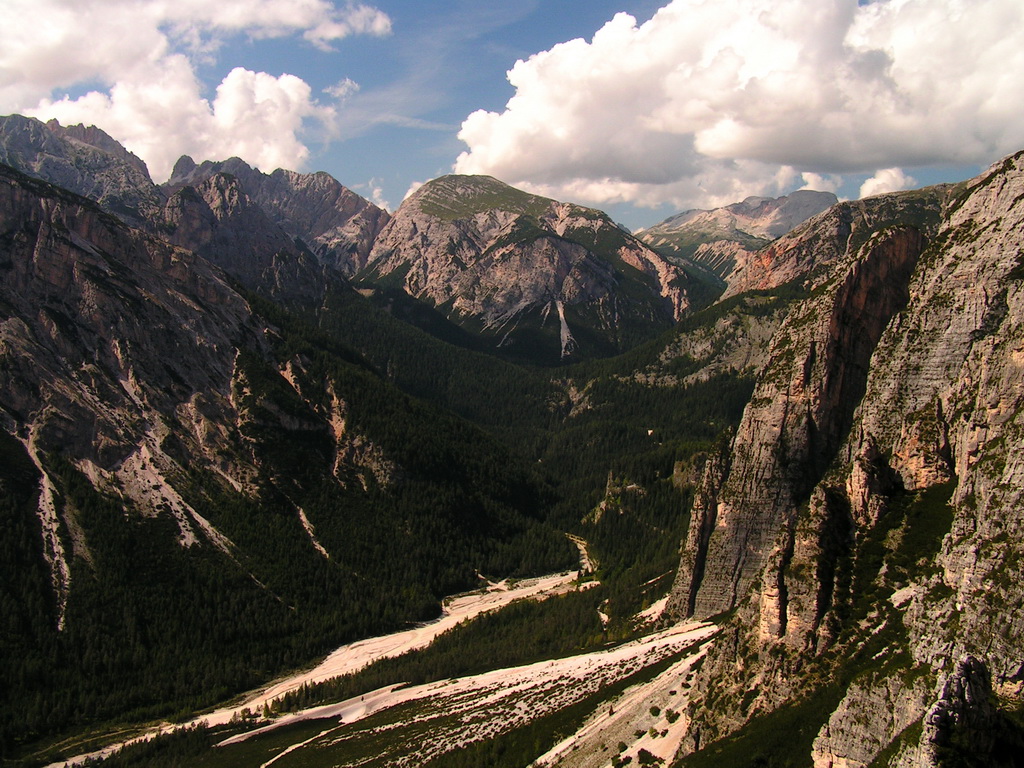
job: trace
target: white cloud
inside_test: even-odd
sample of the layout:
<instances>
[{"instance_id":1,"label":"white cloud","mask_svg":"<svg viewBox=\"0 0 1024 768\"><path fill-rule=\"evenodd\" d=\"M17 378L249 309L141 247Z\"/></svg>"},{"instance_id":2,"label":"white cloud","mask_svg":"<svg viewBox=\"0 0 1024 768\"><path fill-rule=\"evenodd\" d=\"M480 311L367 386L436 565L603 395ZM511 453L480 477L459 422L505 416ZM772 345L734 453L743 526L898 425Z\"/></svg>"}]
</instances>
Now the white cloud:
<instances>
[{"instance_id":1,"label":"white cloud","mask_svg":"<svg viewBox=\"0 0 1024 768\"><path fill-rule=\"evenodd\" d=\"M371 201L380 208L390 212L393 210L389 202L385 199L383 189L377 179L371 179L368 184Z\"/></svg>"},{"instance_id":2,"label":"white cloud","mask_svg":"<svg viewBox=\"0 0 1024 768\"><path fill-rule=\"evenodd\" d=\"M836 193L843 184L843 179L841 175L832 174L824 175L808 171L801 174L803 185L799 189L811 190Z\"/></svg>"},{"instance_id":3,"label":"white cloud","mask_svg":"<svg viewBox=\"0 0 1024 768\"><path fill-rule=\"evenodd\" d=\"M906 174L898 167L879 170L870 178L865 181L860 188L860 198L913 188L917 183L916 179Z\"/></svg>"},{"instance_id":4,"label":"white cloud","mask_svg":"<svg viewBox=\"0 0 1024 768\"><path fill-rule=\"evenodd\" d=\"M324 89L324 92L335 97L338 101L342 101L359 91L360 87L358 83L349 78L344 78L337 83Z\"/></svg>"},{"instance_id":5,"label":"white cloud","mask_svg":"<svg viewBox=\"0 0 1024 768\"><path fill-rule=\"evenodd\" d=\"M459 173L487 173L564 198L574 195L593 203L688 204L778 191L785 176L826 182L841 174L929 164L986 162L1024 146L1024 124L1017 115L1024 96L1024 4L1014 0L882 0L861 6L854 0L673 0L644 25L620 13L587 41L571 40L517 63L507 75L516 92L502 113L478 111L466 117L458 137L469 146L454 164Z\"/></svg>"},{"instance_id":6,"label":"white cloud","mask_svg":"<svg viewBox=\"0 0 1024 768\"><path fill-rule=\"evenodd\" d=\"M225 37L243 34L255 39L299 34L320 49L353 34L385 35L390 32L390 18L371 6L351 4L338 7L326 0L24 0L7 0L5 11L11 18L36 19L35 23L0 25L0 111L24 113L69 124L81 122L100 126L147 162L155 179L165 179L178 155L189 154L198 159L221 159L235 154L268 171L280 166L300 169L309 153L301 137L312 125L330 131L337 116L334 108L317 103L305 81L288 74L277 76L236 67L222 80L211 100L196 74L194 60L209 61ZM74 99L59 91L84 86L93 88Z\"/></svg>"}]
</instances>

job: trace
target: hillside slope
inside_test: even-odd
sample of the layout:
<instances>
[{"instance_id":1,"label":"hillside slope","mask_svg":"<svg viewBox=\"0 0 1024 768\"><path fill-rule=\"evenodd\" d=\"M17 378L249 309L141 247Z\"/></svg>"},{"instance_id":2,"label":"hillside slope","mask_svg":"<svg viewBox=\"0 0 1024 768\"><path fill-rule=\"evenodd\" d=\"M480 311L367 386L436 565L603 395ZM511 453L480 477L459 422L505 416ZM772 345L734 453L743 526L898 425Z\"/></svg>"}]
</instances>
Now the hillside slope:
<instances>
[{"instance_id":1,"label":"hillside slope","mask_svg":"<svg viewBox=\"0 0 1024 768\"><path fill-rule=\"evenodd\" d=\"M449 413L410 398L387 383L360 356L266 300L237 293L221 270L193 253L129 227L86 199L0 166L0 270L0 427L3 551L0 603L4 606L0 675L9 703L0 709L0 748L6 758L48 735L115 718L148 718L212 703L341 643L433 614L440 596L477 584L478 573L511 574L550 570L576 562L575 548L539 520L546 490L524 463L486 433Z\"/></svg>"}]
</instances>

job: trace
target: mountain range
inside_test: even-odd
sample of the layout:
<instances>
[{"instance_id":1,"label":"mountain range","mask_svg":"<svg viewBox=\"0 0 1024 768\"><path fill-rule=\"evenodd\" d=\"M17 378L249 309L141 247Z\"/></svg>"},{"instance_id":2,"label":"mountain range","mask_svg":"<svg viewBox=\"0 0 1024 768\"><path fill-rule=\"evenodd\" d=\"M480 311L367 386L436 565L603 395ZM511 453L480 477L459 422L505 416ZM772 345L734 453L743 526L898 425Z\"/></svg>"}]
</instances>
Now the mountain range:
<instances>
[{"instance_id":1,"label":"mountain range","mask_svg":"<svg viewBox=\"0 0 1024 768\"><path fill-rule=\"evenodd\" d=\"M838 201L833 193L808 190L800 190L779 198L749 197L738 203L711 210L694 209L677 214L638 233L640 239L667 258L681 261L688 260L703 266L724 280L741 264L745 264L752 254L813 216L829 208Z\"/></svg>"},{"instance_id":2,"label":"mountain range","mask_svg":"<svg viewBox=\"0 0 1024 768\"><path fill-rule=\"evenodd\" d=\"M556 599L504 609L398 664L302 691L259 716L272 727L287 707L323 705L406 682L450 681L503 666L523 670L552 658L624 652L631 659L595 689L581 675L543 681L536 703L488 713L493 694L459 694L436 719L410 702L336 740L318 719L226 751L207 730L187 730L110 765L284 764L621 766L626 765L1017 766L1024 751L1022 537L1024 362L1024 152L1008 157L971 181L848 201L805 192L674 217L634 238L601 212L528 194L488 177L445 176L424 185L391 216L323 174L263 173L236 159L198 164L182 157L166 185L153 184L143 163L98 129L0 118L0 572L0 680L11 703L0 708L0 757L34 766L114 740L124 724L186 718L352 641L437 615L441 596L496 581L577 567L580 546L588 557L589 585ZM643 658L626 652L683 630L703 632L692 647ZM413 743L394 735L419 722Z\"/></svg>"}]
</instances>

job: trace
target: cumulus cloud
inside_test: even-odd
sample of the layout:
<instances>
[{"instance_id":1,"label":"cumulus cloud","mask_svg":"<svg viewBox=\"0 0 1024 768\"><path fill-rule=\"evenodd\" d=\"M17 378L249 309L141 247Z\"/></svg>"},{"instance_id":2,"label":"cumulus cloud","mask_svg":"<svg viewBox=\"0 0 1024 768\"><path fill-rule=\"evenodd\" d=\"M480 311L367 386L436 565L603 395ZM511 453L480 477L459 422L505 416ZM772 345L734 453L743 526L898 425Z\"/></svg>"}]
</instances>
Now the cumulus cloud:
<instances>
[{"instance_id":1,"label":"cumulus cloud","mask_svg":"<svg viewBox=\"0 0 1024 768\"><path fill-rule=\"evenodd\" d=\"M425 182L417 181L413 181L410 185L405 194L403 198L403 201L411 196L423 186Z\"/></svg>"},{"instance_id":2,"label":"cumulus cloud","mask_svg":"<svg viewBox=\"0 0 1024 768\"><path fill-rule=\"evenodd\" d=\"M902 169L895 167L877 171L874 176L866 180L860 187L860 196L864 197L913 188L917 183L916 179L904 173Z\"/></svg>"},{"instance_id":3,"label":"cumulus cloud","mask_svg":"<svg viewBox=\"0 0 1024 768\"><path fill-rule=\"evenodd\" d=\"M832 174L824 175L812 172L803 172L800 177L804 184L799 189L806 190L812 190L836 193L843 184L843 177L840 175Z\"/></svg>"},{"instance_id":4,"label":"cumulus cloud","mask_svg":"<svg viewBox=\"0 0 1024 768\"><path fill-rule=\"evenodd\" d=\"M354 34L386 35L390 30L390 18L373 6L350 4L339 7L326 0L113 0L8 0L11 18L38 19L38 24L8 24L0 26L0 112L22 112L43 119L55 118L64 123L97 124L145 160L156 179L166 178L178 156L188 153L198 159L238 156L269 171L278 166L300 168L309 153L301 137L313 125L329 131L337 115L333 107L316 102L307 83L291 74L273 75L235 67L211 94L207 94L195 71L196 60L209 61L225 38L242 33L254 39L300 34L319 49ZM55 92L90 86L83 95L54 97Z\"/></svg>"},{"instance_id":5,"label":"cumulus cloud","mask_svg":"<svg viewBox=\"0 0 1024 768\"><path fill-rule=\"evenodd\" d=\"M933 164L987 162L1024 145L1024 125L1016 115L1024 94L1024 5L1017 0L882 0L863 5L850 0L673 0L641 26L628 14L618 14L588 41L572 40L516 63L507 76L516 91L502 112L477 111L466 118L458 137L469 146L454 164L459 173L486 173L563 198L572 195L597 203L631 202L642 204L713 202L778 191L786 177L826 183L842 174Z\"/></svg>"}]
</instances>

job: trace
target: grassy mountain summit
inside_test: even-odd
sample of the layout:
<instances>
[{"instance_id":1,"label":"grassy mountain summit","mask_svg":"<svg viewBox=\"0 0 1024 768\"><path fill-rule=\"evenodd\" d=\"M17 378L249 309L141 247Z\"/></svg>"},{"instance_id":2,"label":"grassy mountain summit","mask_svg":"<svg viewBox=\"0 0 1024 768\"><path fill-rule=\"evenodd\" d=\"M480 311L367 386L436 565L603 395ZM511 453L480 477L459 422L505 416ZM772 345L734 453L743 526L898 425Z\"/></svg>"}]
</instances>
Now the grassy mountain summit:
<instances>
[{"instance_id":1,"label":"grassy mountain summit","mask_svg":"<svg viewBox=\"0 0 1024 768\"><path fill-rule=\"evenodd\" d=\"M407 199L378 237L365 270L358 277L363 284L395 288L433 307L450 321L477 336L502 353L543 363L620 352L664 330L689 310L688 277L616 225L600 211L528 194L490 177L450 175L429 182Z\"/></svg>"},{"instance_id":2,"label":"grassy mountain summit","mask_svg":"<svg viewBox=\"0 0 1024 768\"><path fill-rule=\"evenodd\" d=\"M422 212L445 221L451 221L467 218L492 210L497 210L539 218L547 212L556 201L520 190L489 176L444 175L428 182L419 188L411 197Z\"/></svg>"},{"instance_id":3,"label":"grassy mountain summit","mask_svg":"<svg viewBox=\"0 0 1024 768\"><path fill-rule=\"evenodd\" d=\"M327 177L258 173L236 162L180 166L179 188L156 188L110 138L84 128L63 132L26 119L0 123L26 172L0 167L0 690L0 758L34 767L165 719L179 722L355 639L389 632L436 614L441 594L587 563L588 580L564 579L568 594L507 608L441 635L429 649L298 688L221 727L186 730L112 759L111 766L400 765L577 768L635 765L1019 766L1024 749L1022 706L1024 471L1024 152L1004 159L973 181L838 203L779 237L730 273L724 297L698 310L686 276L597 211L528 194L487 177L443 176L414 193L376 237L366 218L345 218L348 196ZM329 720L290 721L285 714L322 704L343 706ZM368 243L355 291L338 263ZM225 748L211 746L256 721L274 727ZM737 205L755 213L771 201L752 199ZM135 180L153 205L135 205ZM50 169L74 189L39 178Z\"/></svg>"}]
</instances>

